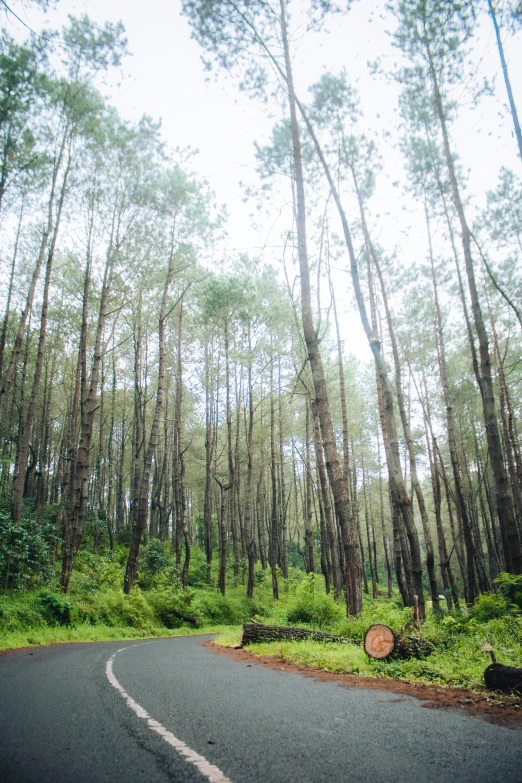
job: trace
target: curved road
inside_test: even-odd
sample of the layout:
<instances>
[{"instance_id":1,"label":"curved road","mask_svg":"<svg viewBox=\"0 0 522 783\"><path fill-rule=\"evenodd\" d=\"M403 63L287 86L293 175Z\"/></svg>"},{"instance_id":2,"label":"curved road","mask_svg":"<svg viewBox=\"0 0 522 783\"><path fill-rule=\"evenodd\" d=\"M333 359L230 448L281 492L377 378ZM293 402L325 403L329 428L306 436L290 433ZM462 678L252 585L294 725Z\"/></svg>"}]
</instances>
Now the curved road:
<instances>
[{"instance_id":1,"label":"curved road","mask_svg":"<svg viewBox=\"0 0 522 783\"><path fill-rule=\"evenodd\" d=\"M241 662L211 652L200 644L210 637L199 636L146 641L68 645L20 651L0 657L0 780L10 783L136 783L167 783L353 783L425 783L522 781L522 736L518 730L503 728L463 714L424 708L419 700L385 691L342 687L332 682L320 682L304 676Z\"/></svg>"}]
</instances>

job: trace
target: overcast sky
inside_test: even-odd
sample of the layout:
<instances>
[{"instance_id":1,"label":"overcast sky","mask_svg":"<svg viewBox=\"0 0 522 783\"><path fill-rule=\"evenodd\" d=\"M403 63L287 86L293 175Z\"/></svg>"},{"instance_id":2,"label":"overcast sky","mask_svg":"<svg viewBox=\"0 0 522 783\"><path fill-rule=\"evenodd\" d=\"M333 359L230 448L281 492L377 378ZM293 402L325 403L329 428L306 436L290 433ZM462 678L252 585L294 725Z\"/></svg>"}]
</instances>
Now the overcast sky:
<instances>
[{"instance_id":1,"label":"overcast sky","mask_svg":"<svg viewBox=\"0 0 522 783\"><path fill-rule=\"evenodd\" d=\"M258 230L253 230L249 216L256 206L244 202L240 182L255 182L253 140L266 141L273 123L281 117L276 106L271 111L240 93L233 77L221 71L209 77L202 68L199 46L191 39L189 25L180 12L180 0L62 0L44 17L36 7L13 1L13 8L32 29L40 30L43 23L54 30L66 23L68 14L78 15L86 13L98 23L124 21L131 56L124 61L121 71L103 89L125 119L136 120L145 113L162 120L163 136L170 149L190 147L199 151L190 165L209 181L219 203L225 203L229 213L228 237L221 250L232 255L236 249L250 249L254 255L260 246L280 245L282 232L289 227L290 211L283 200ZM403 161L391 143L397 139L386 135L397 122L397 87L382 78L374 79L366 63L383 54L385 66L391 69L397 57L386 31L394 22L383 10L382 0L358 0L347 15L335 18L329 33L302 38L294 58L298 92L306 96L306 88L326 70L347 69L348 77L359 88L366 124L381 141L385 164L373 210L381 214L379 226L380 241L411 260L424 251L422 230L412 201L403 195ZM520 171L511 120L504 107L506 102L492 27L486 24L477 40L474 51L478 73L496 79L498 99L486 98L477 110L466 110L452 134L464 167L470 171L470 189L478 206L485 204L485 191L495 186L501 165ZM515 96L522 112L522 47L512 39L505 41ZM6 25L13 34L24 37L22 25L8 18ZM365 355L360 334L351 346L356 355ZM277 262L277 250L268 248L263 258ZM356 326L346 314L346 329ZM292 5L305 6L305 0L294 0ZM341 287L348 287L348 277L340 281ZM351 297L346 296L345 312Z\"/></svg>"}]
</instances>

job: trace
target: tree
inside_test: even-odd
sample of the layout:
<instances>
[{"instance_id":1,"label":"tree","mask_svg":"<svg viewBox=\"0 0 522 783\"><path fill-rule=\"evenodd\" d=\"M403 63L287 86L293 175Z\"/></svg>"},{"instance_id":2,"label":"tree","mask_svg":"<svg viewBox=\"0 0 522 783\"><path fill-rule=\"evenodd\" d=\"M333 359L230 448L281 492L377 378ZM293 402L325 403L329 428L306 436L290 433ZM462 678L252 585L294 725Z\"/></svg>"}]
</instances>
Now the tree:
<instances>
[{"instance_id":1,"label":"tree","mask_svg":"<svg viewBox=\"0 0 522 783\"><path fill-rule=\"evenodd\" d=\"M348 484L340 466L332 422L327 389L317 333L313 318L306 230L306 208L301 144L290 52L286 2L281 0L278 8L263 2L249 3L218 2L184 0L183 10L192 25L196 39L226 68L236 65L254 47L261 55L262 61L268 61L283 81L288 102L294 167L296 211L296 227L301 289L301 315L303 332L312 373L329 478L338 519L340 523L345 551L345 574L347 609L348 614L360 614L361 607L359 549L354 521L349 499ZM246 73L246 80L256 93L261 91L266 77L266 71L252 68L251 63ZM330 3L312 4L309 19L309 27L320 25L324 12L329 9Z\"/></svg>"},{"instance_id":2,"label":"tree","mask_svg":"<svg viewBox=\"0 0 522 783\"><path fill-rule=\"evenodd\" d=\"M444 90L447 85L460 79L468 42L472 34L473 17L471 8L467 6L448 5L437 0L419 3L413 0L398 5L399 28L396 34L397 44L414 63L416 67L404 69L401 79L409 84L421 84L430 91L433 112L438 121L442 138L443 153L459 224L468 286L471 301L474 326L478 340L480 361L477 378L482 400L489 454L495 489L495 502L502 532L504 555L507 569L519 574L522 569L522 550L508 478L503 459L496 409L489 342L477 285L471 246L471 232L467 221L449 136L448 124L451 114L445 104Z\"/></svg>"}]
</instances>

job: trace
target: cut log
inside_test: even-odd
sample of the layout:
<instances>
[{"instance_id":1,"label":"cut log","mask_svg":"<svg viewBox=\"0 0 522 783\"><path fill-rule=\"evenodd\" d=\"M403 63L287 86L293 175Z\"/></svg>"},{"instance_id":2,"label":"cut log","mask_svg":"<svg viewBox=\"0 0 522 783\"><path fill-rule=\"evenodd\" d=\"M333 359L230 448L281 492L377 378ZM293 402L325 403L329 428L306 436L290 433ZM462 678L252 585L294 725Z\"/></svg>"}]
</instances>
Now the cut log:
<instances>
[{"instance_id":1,"label":"cut log","mask_svg":"<svg viewBox=\"0 0 522 783\"><path fill-rule=\"evenodd\" d=\"M498 663L492 663L486 669L484 673L484 678L487 688L500 691L506 693L515 693L522 696L522 668L511 667Z\"/></svg>"},{"instance_id":2,"label":"cut log","mask_svg":"<svg viewBox=\"0 0 522 783\"><path fill-rule=\"evenodd\" d=\"M433 652L434 646L426 640L417 636L404 636L394 631L388 626L380 624L371 625L365 634L364 643L364 649L369 656L375 659L385 659L391 657L399 657L403 658L416 657L423 657Z\"/></svg>"},{"instance_id":3,"label":"cut log","mask_svg":"<svg viewBox=\"0 0 522 783\"><path fill-rule=\"evenodd\" d=\"M317 631L295 627L277 626L272 626L255 623L243 625L240 641L241 645L279 641L317 641L360 644L361 641Z\"/></svg>"}]
</instances>

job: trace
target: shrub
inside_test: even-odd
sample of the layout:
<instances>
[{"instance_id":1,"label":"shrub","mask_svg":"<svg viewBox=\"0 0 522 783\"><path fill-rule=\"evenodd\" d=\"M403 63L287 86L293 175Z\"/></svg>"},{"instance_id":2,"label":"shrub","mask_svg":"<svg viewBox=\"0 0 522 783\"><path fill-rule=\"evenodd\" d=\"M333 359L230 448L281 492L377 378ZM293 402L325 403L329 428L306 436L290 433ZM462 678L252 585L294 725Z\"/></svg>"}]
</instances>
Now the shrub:
<instances>
[{"instance_id":1,"label":"shrub","mask_svg":"<svg viewBox=\"0 0 522 783\"><path fill-rule=\"evenodd\" d=\"M58 595L46 592L42 592L39 597L39 601L44 619L46 620L47 624L52 625L56 624L61 625L68 625L71 621L71 615L72 603L66 599L63 595Z\"/></svg>"},{"instance_id":2,"label":"shrub","mask_svg":"<svg viewBox=\"0 0 522 783\"><path fill-rule=\"evenodd\" d=\"M33 596L17 596L9 595L0 597L0 631L5 632L22 631L41 626L46 624L34 601Z\"/></svg>"},{"instance_id":3,"label":"shrub","mask_svg":"<svg viewBox=\"0 0 522 783\"><path fill-rule=\"evenodd\" d=\"M496 618L500 618L510 613L511 609L506 599L501 595L493 593L485 593L480 595L473 606L470 610L470 617L480 622L484 623Z\"/></svg>"},{"instance_id":4,"label":"shrub","mask_svg":"<svg viewBox=\"0 0 522 783\"><path fill-rule=\"evenodd\" d=\"M173 613L176 611L186 615L191 616L190 604L192 597L192 593L188 591L177 592L166 590L158 591L156 590L146 594L146 600L152 608L159 622L167 628L177 628L183 625L183 621Z\"/></svg>"},{"instance_id":5,"label":"shrub","mask_svg":"<svg viewBox=\"0 0 522 783\"><path fill-rule=\"evenodd\" d=\"M494 583L498 585L498 591L506 600L515 605L520 609L522 609L522 575L516 575L504 572L502 572L494 579Z\"/></svg>"},{"instance_id":6,"label":"shrub","mask_svg":"<svg viewBox=\"0 0 522 783\"><path fill-rule=\"evenodd\" d=\"M102 624L111 627L129 626L140 629L153 627L155 619L153 609L147 602L139 588L135 587L129 595L125 595L121 589L99 591L96 595L88 596L83 600L75 603L71 615L72 621L95 625Z\"/></svg>"},{"instance_id":7,"label":"shrub","mask_svg":"<svg viewBox=\"0 0 522 783\"><path fill-rule=\"evenodd\" d=\"M248 603L245 597L242 599L217 593L209 592L199 592L195 597L192 604L192 613L196 616L207 620L213 624L224 624L229 625L242 623L248 620L250 616Z\"/></svg>"},{"instance_id":8,"label":"shrub","mask_svg":"<svg viewBox=\"0 0 522 783\"><path fill-rule=\"evenodd\" d=\"M164 553L164 543L158 539L152 539L145 548L142 560L142 569L151 573L154 574L163 569L166 568L169 563L169 559Z\"/></svg>"},{"instance_id":9,"label":"shrub","mask_svg":"<svg viewBox=\"0 0 522 783\"><path fill-rule=\"evenodd\" d=\"M21 589L48 583L53 577L52 569L50 564L51 544L54 532L51 524L40 523L33 517L25 515L17 526L10 516L11 515L0 509L0 578L3 589Z\"/></svg>"},{"instance_id":10,"label":"shrub","mask_svg":"<svg viewBox=\"0 0 522 783\"><path fill-rule=\"evenodd\" d=\"M124 567L117 559L110 554L106 555L95 555L85 550L80 550L76 559L73 574L73 582L74 592L80 595L94 594L101 589L112 588L116 590L123 585Z\"/></svg>"},{"instance_id":11,"label":"shrub","mask_svg":"<svg viewBox=\"0 0 522 783\"><path fill-rule=\"evenodd\" d=\"M296 600L290 604L287 614L287 620L292 623L306 623L321 628L331 625L334 622L341 619L342 611L331 595L327 595L316 590L315 585L314 575L312 574L306 577L296 591Z\"/></svg>"}]
</instances>

